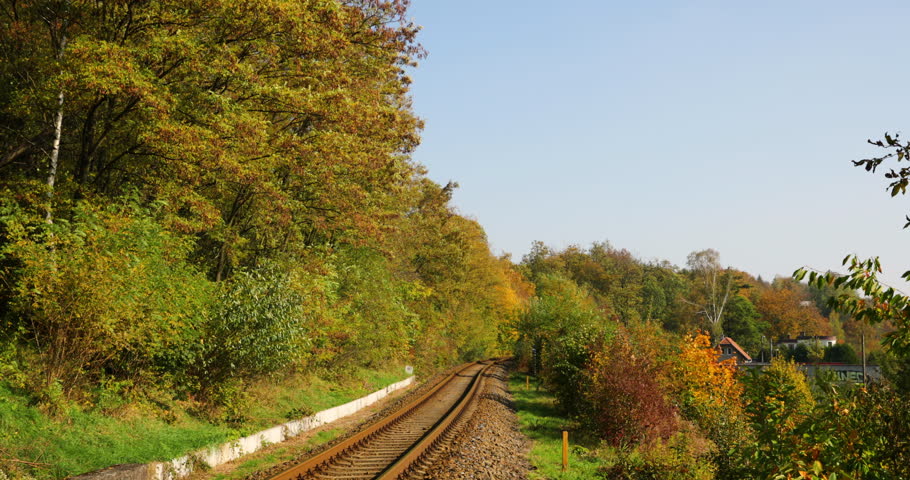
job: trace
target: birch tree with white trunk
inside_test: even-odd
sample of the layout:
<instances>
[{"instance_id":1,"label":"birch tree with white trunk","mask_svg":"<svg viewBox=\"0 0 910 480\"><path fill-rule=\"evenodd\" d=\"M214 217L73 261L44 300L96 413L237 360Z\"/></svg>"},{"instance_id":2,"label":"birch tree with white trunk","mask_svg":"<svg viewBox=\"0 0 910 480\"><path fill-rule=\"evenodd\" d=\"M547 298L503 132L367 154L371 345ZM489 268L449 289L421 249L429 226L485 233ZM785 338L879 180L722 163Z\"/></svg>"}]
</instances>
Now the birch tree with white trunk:
<instances>
[{"instance_id":1,"label":"birch tree with white trunk","mask_svg":"<svg viewBox=\"0 0 910 480\"><path fill-rule=\"evenodd\" d=\"M64 109L64 92L62 86L57 97L53 128L53 133L51 149L49 156L49 173L46 181L47 189L47 205L45 221L48 225L53 224L53 206L62 134ZM55 59L58 64L62 63L67 43L67 29L69 22L65 15L69 2L63 2L60 6L61 11L56 11L49 7L43 19L49 30L51 44Z\"/></svg>"},{"instance_id":2,"label":"birch tree with white trunk","mask_svg":"<svg viewBox=\"0 0 910 480\"><path fill-rule=\"evenodd\" d=\"M694 277L694 291L692 297L686 301L697 308L697 314L704 316L715 340L720 340L723 336L722 324L724 311L733 291L733 272L728 268L724 269L721 264L719 254L714 248L690 253L687 258L687 265Z\"/></svg>"}]
</instances>

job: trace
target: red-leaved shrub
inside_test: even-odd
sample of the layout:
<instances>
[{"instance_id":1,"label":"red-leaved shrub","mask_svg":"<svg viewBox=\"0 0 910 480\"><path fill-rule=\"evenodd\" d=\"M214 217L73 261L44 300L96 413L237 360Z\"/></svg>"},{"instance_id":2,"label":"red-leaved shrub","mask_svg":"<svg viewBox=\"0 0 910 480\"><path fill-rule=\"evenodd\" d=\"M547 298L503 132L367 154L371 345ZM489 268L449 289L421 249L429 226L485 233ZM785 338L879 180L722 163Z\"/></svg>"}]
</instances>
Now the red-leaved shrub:
<instances>
[{"instance_id":1,"label":"red-leaved shrub","mask_svg":"<svg viewBox=\"0 0 910 480\"><path fill-rule=\"evenodd\" d=\"M588 371L592 386L588 393L589 404L592 409L593 420L602 438L614 445L644 442L648 443L657 439L668 439L678 428L677 410L668 402L660 380L659 367L656 360L635 350L627 332L621 328L609 344L595 345Z\"/></svg>"}]
</instances>

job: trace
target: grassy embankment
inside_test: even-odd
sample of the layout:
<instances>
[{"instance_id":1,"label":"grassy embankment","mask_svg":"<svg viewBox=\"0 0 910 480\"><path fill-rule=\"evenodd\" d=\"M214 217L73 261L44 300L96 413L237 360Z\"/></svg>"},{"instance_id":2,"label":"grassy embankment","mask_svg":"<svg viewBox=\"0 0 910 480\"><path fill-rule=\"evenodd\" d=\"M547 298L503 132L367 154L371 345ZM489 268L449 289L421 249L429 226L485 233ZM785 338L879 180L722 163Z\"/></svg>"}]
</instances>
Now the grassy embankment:
<instances>
[{"instance_id":1,"label":"grassy embankment","mask_svg":"<svg viewBox=\"0 0 910 480\"><path fill-rule=\"evenodd\" d=\"M603 464L603 460L597 458L589 449L595 449L597 441L587 437L577 429L577 424L561 414L555 405L555 399L548 391L537 387L532 377L530 387L526 389L525 374L513 371L509 383L522 432L532 440L532 447L530 453L530 461L537 470L530 475L532 479L579 480L597 478L596 472ZM569 467L567 471L562 471L562 430L569 430Z\"/></svg>"},{"instance_id":2,"label":"grassy embankment","mask_svg":"<svg viewBox=\"0 0 910 480\"><path fill-rule=\"evenodd\" d=\"M209 473L198 476L194 475L193 478L209 478L213 480L240 480L269 467L280 464L299 457L301 451L300 447L290 448L277 446L276 448L268 450L264 453L251 455L249 460L245 460L227 473ZM304 450L309 450L331 441L345 431L339 428L317 431L305 444Z\"/></svg>"},{"instance_id":3,"label":"grassy embankment","mask_svg":"<svg viewBox=\"0 0 910 480\"><path fill-rule=\"evenodd\" d=\"M234 468L228 473L219 473L211 476L211 480L237 480L246 478L253 474L271 466L283 463L298 457L300 453L300 449L294 449L283 447L278 447L262 455L253 455L251 459L244 461ZM339 435L345 431L341 429L329 429L316 432L306 443L306 450L311 449L335 439Z\"/></svg>"},{"instance_id":4,"label":"grassy embankment","mask_svg":"<svg viewBox=\"0 0 910 480\"><path fill-rule=\"evenodd\" d=\"M211 422L189 414L179 401L164 405L153 405L146 403L124 403L113 408L87 407L72 403L52 417L48 415L25 396L0 383L0 471L22 471L25 467L35 478L57 478L82 473L117 464L168 460L198 449L232 440L299 417L353 400L406 377L399 366L381 371L359 370L344 381L333 381L312 377L289 377L278 383L262 383L251 388L248 393L251 400L242 413L242 423L231 425ZM328 430L310 440L316 444L328 441L339 433Z\"/></svg>"}]
</instances>

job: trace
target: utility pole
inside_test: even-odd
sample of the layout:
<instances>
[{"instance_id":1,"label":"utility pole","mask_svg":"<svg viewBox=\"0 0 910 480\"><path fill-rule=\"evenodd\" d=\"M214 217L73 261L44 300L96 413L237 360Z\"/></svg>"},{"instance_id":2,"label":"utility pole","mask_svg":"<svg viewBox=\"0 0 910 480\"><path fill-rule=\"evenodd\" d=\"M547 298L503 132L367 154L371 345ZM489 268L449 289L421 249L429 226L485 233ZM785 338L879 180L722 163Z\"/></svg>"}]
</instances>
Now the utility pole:
<instances>
[{"instance_id":1,"label":"utility pole","mask_svg":"<svg viewBox=\"0 0 910 480\"><path fill-rule=\"evenodd\" d=\"M865 335L863 331L861 338L862 365L862 378L864 386L867 382L866 369L866 363L865 340Z\"/></svg>"}]
</instances>

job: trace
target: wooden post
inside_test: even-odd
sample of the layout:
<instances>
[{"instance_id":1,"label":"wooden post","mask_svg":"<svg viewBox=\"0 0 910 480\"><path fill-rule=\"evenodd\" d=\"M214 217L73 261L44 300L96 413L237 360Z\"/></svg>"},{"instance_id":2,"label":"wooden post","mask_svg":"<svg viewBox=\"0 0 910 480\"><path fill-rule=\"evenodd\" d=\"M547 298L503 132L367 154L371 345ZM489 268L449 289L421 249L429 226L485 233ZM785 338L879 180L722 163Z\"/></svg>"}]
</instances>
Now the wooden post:
<instances>
[{"instance_id":1,"label":"wooden post","mask_svg":"<svg viewBox=\"0 0 910 480\"><path fill-rule=\"evenodd\" d=\"M562 435L563 440L562 451L562 470L565 471L568 469L568 432L563 430Z\"/></svg>"},{"instance_id":2,"label":"wooden post","mask_svg":"<svg viewBox=\"0 0 910 480\"><path fill-rule=\"evenodd\" d=\"M530 390L529 389L529 375L526 375L526 391Z\"/></svg>"}]
</instances>

